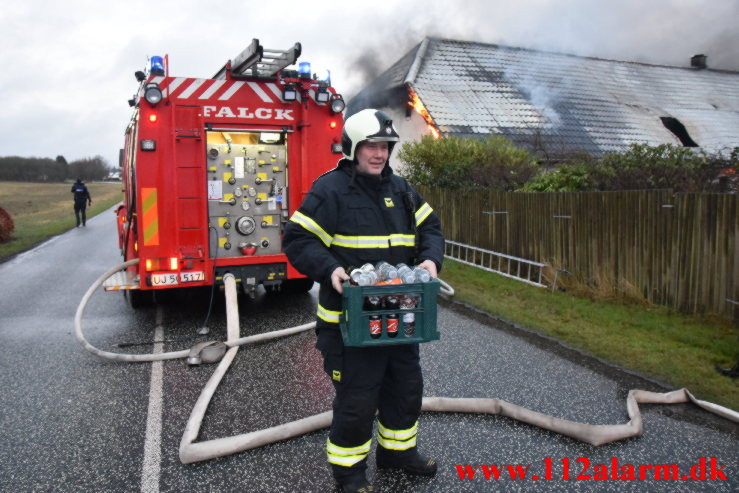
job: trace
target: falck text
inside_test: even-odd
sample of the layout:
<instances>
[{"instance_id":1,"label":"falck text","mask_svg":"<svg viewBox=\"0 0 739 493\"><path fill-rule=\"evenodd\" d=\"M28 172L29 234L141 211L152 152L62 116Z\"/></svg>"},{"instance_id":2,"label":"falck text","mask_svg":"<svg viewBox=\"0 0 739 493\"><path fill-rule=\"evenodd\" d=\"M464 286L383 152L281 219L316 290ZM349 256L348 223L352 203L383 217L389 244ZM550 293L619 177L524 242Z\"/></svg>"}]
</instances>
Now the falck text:
<instances>
[{"instance_id":1,"label":"falck text","mask_svg":"<svg viewBox=\"0 0 739 493\"><path fill-rule=\"evenodd\" d=\"M252 111L247 107L241 107L233 108L226 106L202 106L203 117L230 118L247 118L283 120L294 120L292 109L268 108L258 108Z\"/></svg>"}]
</instances>

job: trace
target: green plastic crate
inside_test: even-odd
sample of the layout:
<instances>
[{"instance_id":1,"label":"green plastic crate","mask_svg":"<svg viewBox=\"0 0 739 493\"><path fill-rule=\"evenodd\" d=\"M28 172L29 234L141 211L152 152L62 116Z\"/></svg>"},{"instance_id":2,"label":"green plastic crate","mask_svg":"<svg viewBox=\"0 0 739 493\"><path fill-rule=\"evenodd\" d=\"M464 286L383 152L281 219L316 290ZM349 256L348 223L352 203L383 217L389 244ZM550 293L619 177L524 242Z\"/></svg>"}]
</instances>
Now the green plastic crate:
<instances>
[{"instance_id":1,"label":"green plastic crate","mask_svg":"<svg viewBox=\"0 0 739 493\"><path fill-rule=\"evenodd\" d=\"M441 339L437 327L437 295L441 286L437 279L433 279L428 283L420 283L389 285L355 286L344 281L342 312L340 318L340 328L345 346L363 346L363 347L427 342ZM394 295L412 295L418 299L415 309L392 309L364 310L365 297L372 295L383 296ZM377 316L381 318L382 333L377 339L370 336L370 316ZM387 330L388 315L398 315L398 327L397 336L393 338L389 337ZM412 313L415 320L415 332L411 335L406 334L406 325L403 315Z\"/></svg>"}]
</instances>

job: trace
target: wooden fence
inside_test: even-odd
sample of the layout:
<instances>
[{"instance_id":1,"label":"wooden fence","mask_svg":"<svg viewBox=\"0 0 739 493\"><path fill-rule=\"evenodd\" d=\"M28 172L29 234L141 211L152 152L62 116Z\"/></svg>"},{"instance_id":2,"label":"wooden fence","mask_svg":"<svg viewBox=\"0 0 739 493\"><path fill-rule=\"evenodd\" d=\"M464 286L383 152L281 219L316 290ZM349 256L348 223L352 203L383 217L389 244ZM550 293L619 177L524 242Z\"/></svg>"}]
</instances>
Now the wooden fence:
<instances>
[{"instance_id":1,"label":"wooden fence","mask_svg":"<svg viewBox=\"0 0 739 493\"><path fill-rule=\"evenodd\" d=\"M620 283L626 281L654 303L671 307L683 313L715 313L738 320L739 313L739 194L673 194L670 190L647 191L568 193L516 193L481 191L456 191L420 186L419 191L440 216L447 239L545 263L566 270L583 280L606 279Z\"/></svg>"}]
</instances>

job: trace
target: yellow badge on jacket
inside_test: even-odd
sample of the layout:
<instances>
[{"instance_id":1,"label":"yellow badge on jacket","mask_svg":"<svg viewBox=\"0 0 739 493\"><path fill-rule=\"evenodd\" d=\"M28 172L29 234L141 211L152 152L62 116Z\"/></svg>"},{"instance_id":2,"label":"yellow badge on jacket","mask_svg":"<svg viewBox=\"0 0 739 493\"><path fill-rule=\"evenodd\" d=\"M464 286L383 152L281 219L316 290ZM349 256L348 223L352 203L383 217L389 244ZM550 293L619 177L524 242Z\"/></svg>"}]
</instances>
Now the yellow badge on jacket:
<instances>
[{"instance_id":1,"label":"yellow badge on jacket","mask_svg":"<svg viewBox=\"0 0 739 493\"><path fill-rule=\"evenodd\" d=\"M385 197L387 198L384 198L385 203L386 207L394 207L394 206L393 202L391 198Z\"/></svg>"},{"instance_id":2,"label":"yellow badge on jacket","mask_svg":"<svg viewBox=\"0 0 739 493\"><path fill-rule=\"evenodd\" d=\"M337 370L333 370L332 372L332 376L333 380L338 381L336 382L341 382L341 372Z\"/></svg>"}]
</instances>

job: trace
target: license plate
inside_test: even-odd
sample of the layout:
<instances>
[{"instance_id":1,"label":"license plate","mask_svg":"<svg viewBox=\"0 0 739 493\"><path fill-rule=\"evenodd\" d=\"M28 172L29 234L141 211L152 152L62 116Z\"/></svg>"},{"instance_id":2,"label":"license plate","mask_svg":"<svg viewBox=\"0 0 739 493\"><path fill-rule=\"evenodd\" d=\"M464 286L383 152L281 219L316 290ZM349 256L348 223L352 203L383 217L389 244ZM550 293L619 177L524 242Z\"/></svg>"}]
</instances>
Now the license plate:
<instances>
[{"instance_id":1,"label":"license plate","mask_svg":"<svg viewBox=\"0 0 739 493\"><path fill-rule=\"evenodd\" d=\"M152 286L177 285L178 283L177 273L164 273L162 274L151 274L151 282Z\"/></svg>"},{"instance_id":2,"label":"license plate","mask_svg":"<svg viewBox=\"0 0 739 493\"><path fill-rule=\"evenodd\" d=\"M191 272L180 272L180 281L184 283L192 282L205 281L205 275L203 271L195 271Z\"/></svg>"}]
</instances>

